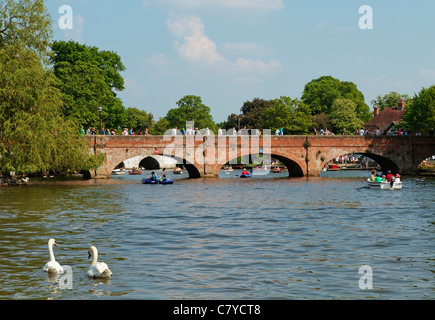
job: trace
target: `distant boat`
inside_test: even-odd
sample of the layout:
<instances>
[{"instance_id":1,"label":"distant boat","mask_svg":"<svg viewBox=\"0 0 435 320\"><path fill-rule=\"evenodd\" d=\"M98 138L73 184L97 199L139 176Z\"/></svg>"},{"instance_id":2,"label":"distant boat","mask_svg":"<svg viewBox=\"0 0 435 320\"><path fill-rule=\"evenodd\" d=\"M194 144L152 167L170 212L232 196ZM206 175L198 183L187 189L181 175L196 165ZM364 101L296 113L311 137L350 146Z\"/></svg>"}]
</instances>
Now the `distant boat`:
<instances>
[{"instance_id":1,"label":"distant boat","mask_svg":"<svg viewBox=\"0 0 435 320\"><path fill-rule=\"evenodd\" d=\"M173 174L182 174L183 172L181 168L177 167L173 172Z\"/></svg>"},{"instance_id":2,"label":"distant boat","mask_svg":"<svg viewBox=\"0 0 435 320\"><path fill-rule=\"evenodd\" d=\"M274 173L281 173L282 172L281 168L277 167L274 167L272 171Z\"/></svg>"},{"instance_id":3,"label":"distant boat","mask_svg":"<svg viewBox=\"0 0 435 320\"><path fill-rule=\"evenodd\" d=\"M141 175L142 173L142 171L137 169L132 169L134 170L129 171L129 175Z\"/></svg>"},{"instance_id":4,"label":"distant boat","mask_svg":"<svg viewBox=\"0 0 435 320\"><path fill-rule=\"evenodd\" d=\"M111 174L112 175L124 175L125 173L124 169L114 169Z\"/></svg>"},{"instance_id":5,"label":"distant boat","mask_svg":"<svg viewBox=\"0 0 435 320\"><path fill-rule=\"evenodd\" d=\"M240 178L250 178L251 176L249 173L247 174L242 174L241 173Z\"/></svg>"}]
</instances>

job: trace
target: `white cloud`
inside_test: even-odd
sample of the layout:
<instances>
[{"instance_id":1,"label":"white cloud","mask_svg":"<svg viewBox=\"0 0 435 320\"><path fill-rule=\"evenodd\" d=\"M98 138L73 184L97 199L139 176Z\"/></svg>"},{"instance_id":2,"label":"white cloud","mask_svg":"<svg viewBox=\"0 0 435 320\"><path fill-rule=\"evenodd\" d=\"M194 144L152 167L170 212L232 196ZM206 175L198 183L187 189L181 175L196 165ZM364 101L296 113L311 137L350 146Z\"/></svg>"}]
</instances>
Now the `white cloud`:
<instances>
[{"instance_id":1,"label":"white cloud","mask_svg":"<svg viewBox=\"0 0 435 320\"><path fill-rule=\"evenodd\" d=\"M266 63L260 60L254 60L241 57L238 57L234 63L230 61L218 51L216 43L206 36L204 24L198 16L179 16L171 15L167 20L167 25L170 31L176 36L183 39L183 42L175 41L175 48L181 59L188 62L201 65L201 66L214 68L220 72L228 74L236 73L263 74L269 74L274 73L282 68L279 62L275 60L270 61ZM230 45L226 44L226 48L238 48L236 49L259 48L252 44Z\"/></svg>"},{"instance_id":2,"label":"white cloud","mask_svg":"<svg viewBox=\"0 0 435 320\"><path fill-rule=\"evenodd\" d=\"M180 44L176 40L175 45L176 49L182 59L187 61L200 63L207 65L212 65L217 62L226 60L223 56L218 53L216 44L205 35L204 26L200 18L195 16L172 16L167 20L167 24L170 31L176 36L184 39L184 43Z\"/></svg>"},{"instance_id":3,"label":"white cloud","mask_svg":"<svg viewBox=\"0 0 435 320\"><path fill-rule=\"evenodd\" d=\"M146 5L162 5L171 7L175 6L185 8L212 7L217 7L233 9L245 9L268 10L275 10L284 8L284 2L281 0L205 0L182 0L184 1L176 0L142 0L142 3Z\"/></svg>"}]
</instances>

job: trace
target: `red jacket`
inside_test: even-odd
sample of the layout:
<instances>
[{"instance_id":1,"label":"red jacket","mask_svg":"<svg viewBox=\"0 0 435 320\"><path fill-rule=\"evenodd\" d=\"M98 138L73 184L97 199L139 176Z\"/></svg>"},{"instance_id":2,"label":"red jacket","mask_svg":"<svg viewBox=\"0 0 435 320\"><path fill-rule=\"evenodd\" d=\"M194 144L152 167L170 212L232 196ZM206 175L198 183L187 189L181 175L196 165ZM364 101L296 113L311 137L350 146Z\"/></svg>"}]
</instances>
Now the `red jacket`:
<instances>
[{"instance_id":1,"label":"red jacket","mask_svg":"<svg viewBox=\"0 0 435 320\"><path fill-rule=\"evenodd\" d=\"M386 177L387 182L391 182L391 178L395 176L392 174L388 174Z\"/></svg>"}]
</instances>

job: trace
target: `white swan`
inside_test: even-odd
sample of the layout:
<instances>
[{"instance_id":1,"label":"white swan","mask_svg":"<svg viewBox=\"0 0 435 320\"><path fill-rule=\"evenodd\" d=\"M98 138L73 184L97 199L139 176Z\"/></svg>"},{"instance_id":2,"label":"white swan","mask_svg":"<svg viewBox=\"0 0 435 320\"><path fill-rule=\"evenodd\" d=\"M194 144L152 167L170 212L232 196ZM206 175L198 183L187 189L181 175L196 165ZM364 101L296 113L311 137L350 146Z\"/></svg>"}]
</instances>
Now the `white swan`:
<instances>
[{"instance_id":1,"label":"white swan","mask_svg":"<svg viewBox=\"0 0 435 320\"><path fill-rule=\"evenodd\" d=\"M93 255L93 259L89 269L87 273L88 276L94 278L107 278L111 277L112 273L105 262L98 262L98 252L96 247L95 246L91 246L88 252L88 259L90 259Z\"/></svg>"},{"instance_id":2,"label":"white swan","mask_svg":"<svg viewBox=\"0 0 435 320\"><path fill-rule=\"evenodd\" d=\"M59 273L63 273L64 271L63 267L56 261L54 255L53 250L53 246L54 244L57 248L56 240L51 238L48 242L48 246L50 257L50 261L46 263L46 264L43 269L45 273L46 272L47 272L51 274Z\"/></svg>"}]
</instances>

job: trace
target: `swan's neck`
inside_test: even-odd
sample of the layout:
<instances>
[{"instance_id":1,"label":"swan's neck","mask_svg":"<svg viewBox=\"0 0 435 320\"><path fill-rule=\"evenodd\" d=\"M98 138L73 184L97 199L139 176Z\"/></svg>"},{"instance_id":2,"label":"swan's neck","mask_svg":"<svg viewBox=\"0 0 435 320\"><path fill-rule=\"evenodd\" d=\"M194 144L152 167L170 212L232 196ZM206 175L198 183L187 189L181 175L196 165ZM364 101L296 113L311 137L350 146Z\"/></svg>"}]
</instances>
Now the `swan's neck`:
<instances>
[{"instance_id":1,"label":"swan's neck","mask_svg":"<svg viewBox=\"0 0 435 320\"><path fill-rule=\"evenodd\" d=\"M97 263L98 259L98 251L96 249L92 249L92 261L91 265L95 265Z\"/></svg>"},{"instance_id":2,"label":"swan's neck","mask_svg":"<svg viewBox=\"0 0 435 320\"><path fill-rule=\"evenodd\" d=\"M50 257L50 261L55 261L55 259L53 251L53 244L50 242L48 246L49 250Z\"/></svg>"}]
</instances>

